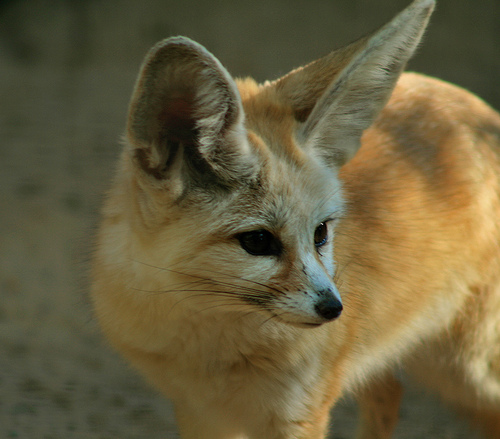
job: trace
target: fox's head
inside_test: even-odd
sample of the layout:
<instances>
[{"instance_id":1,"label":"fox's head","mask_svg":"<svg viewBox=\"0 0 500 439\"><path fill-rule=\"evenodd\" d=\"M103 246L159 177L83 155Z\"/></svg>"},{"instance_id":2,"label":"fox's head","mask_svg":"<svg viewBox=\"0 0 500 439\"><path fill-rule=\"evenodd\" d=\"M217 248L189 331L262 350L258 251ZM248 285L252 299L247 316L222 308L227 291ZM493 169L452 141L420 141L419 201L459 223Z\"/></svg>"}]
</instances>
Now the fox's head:
<instances>
[{"instance_id":1,"label":"fox's head","mask_svg":"<svg viewBox=\"0 0 500 439\"><path fill-rule=\"evenodd\" d=\"M127 142L113 199L107 207L107 227L114 230L104 239L104 244L124 264L129 263L127 286L139 294L148 293L171 297L173 306L213 313L253 313L268 319L303 326L319 325L339 317L342 310L342 293L337 289L334 241L337 225L346 210L338 171L358 150L363 131L370 126L387 101L404 66L418 44L432 5L431 1L417 1L381 30L273 82L260 85L251 80L234 80L216 58L199 44L181 36L158 43L145 58L131 101L127 130Z\"/></svg>"}]
</instances>

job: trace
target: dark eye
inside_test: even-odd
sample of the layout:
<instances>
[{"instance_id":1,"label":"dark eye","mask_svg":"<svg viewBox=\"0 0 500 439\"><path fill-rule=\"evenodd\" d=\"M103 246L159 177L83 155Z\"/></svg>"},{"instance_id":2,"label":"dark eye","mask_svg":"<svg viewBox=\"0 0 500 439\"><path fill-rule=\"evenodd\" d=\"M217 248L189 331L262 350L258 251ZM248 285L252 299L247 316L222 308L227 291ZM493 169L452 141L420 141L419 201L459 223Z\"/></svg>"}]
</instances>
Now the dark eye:
<instances>
[{"instance_id":1,"label":"dark eye","mask_svg":"<svg viewBox=\"0 0 500 439\"><path fill-rule=\"evenodd\" d=\"M269 255L279 255L281 248L280 242L275 238L273 234L265 230L255 230L257 231L244 232L237 236L238 239L242 248L250 254L258 256Z\"/></svg>"},{"instance_id":2,"label":"dark eye","mask_svg":"<svg viewBox=\"0 0 500 439\"><path fill-rule=\"evenodd\" d=\"M314 242L316 247L320 247L324 245L327 242L328 238L328 232L326 223L320 223L315 230L314 235Z\"/></svg>"}]
</instances>

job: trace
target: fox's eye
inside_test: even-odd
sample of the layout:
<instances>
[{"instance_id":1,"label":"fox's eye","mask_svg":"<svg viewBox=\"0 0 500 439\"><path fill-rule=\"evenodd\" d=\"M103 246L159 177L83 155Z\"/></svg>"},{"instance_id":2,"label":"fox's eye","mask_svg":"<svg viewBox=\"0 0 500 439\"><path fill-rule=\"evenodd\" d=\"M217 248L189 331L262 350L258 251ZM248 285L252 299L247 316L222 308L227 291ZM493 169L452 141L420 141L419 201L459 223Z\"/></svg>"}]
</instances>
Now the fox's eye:
<instances>
[{"instance_id":1,"label":"fox's eye","mask_svg":"<svg viewBox=\"0 0 500 439\"><path fill-rule=\"evenodd\" d=\"M315 230L314 235L314 242L316 247L320 247L324 245L327 242L328 238L328 232L326 223L320 223Z\"/></svg>"},{"instance_id":2,"label":"fox's eye","mask_svg":"<svg viewBox=\"0 0 500 439\"><path fill-rule=\"evenodd\" d=\"M243 249L252 255L260 256L269 255L278 255L281 250L280 242L275 238L273 234L265 230L257 230L255 231L245 232L238 235L237 237Z\"/></svg>"}]
</instances>

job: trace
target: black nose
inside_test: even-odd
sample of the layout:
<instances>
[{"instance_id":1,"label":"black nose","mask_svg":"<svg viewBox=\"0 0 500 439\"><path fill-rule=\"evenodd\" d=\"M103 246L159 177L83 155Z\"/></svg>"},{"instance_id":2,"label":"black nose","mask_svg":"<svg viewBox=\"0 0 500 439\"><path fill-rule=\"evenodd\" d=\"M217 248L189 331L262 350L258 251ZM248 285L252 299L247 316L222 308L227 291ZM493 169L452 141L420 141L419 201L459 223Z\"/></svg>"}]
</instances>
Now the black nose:
<instances>
[{"instance_id":1,"label":"black nose","mask_svg":"<svg viewBox=\"0 0 500 439\"><path fill-rule=\"evenodd\" d=\"M333 320L339 317L343 309L342 303L338 299L334 297L330 296L331 297L323 297L316 303L315 308L316 313L321 317L328 321Z\"/></svg>"}]
</instances>

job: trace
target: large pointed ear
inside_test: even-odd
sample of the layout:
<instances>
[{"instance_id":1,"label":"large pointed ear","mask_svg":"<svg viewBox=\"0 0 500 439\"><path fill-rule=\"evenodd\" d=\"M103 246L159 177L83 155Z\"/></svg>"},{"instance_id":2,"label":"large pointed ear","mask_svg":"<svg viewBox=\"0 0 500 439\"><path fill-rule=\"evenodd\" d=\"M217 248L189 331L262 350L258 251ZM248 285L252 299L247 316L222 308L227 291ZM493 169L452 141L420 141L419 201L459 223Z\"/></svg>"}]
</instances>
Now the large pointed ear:
<instances>
[{"instance_id":1,"label":"large pointed ear","mask_svg":"<svg viewBox=\"0 0 500 439\"><path fill-rule=\"evenodd\" d=\"M243 121L244 116L239 94L233 79L216 58L200 45L184 37L176 37L159 42L147 55L140 72L130 104L127 131L127 138L133 149L134 158L141 169L156 179L169 181L174 179L184 188L197 184L205 187L215 184L225 186L242 179L252 173L254 161L244 132Z\"/></svg>"},{"instance_id":2,"label":"large pointed ear","mask_svg":"<svg viewBox=\"0 0 500 439\"><path fill-rule=\"evenodd\" d=\"M293 72L272 84L279 96L294 108L296 118L302 123L298 137L306 148L313 150L331 166L338 168L352 158L358 149L363 131L370 126L389 98L396 83L408 60L414 52L422 36L434 6L434 0L415 0L411 5L378 31L328 55L321 59Z\"/></svg>"}]
</instances>

